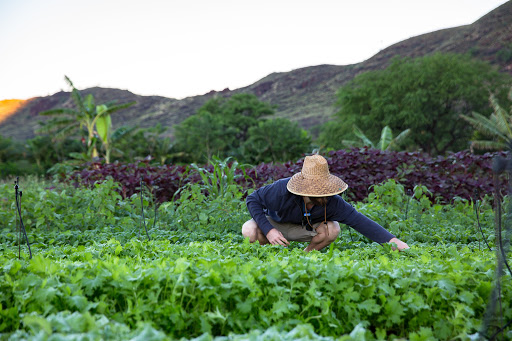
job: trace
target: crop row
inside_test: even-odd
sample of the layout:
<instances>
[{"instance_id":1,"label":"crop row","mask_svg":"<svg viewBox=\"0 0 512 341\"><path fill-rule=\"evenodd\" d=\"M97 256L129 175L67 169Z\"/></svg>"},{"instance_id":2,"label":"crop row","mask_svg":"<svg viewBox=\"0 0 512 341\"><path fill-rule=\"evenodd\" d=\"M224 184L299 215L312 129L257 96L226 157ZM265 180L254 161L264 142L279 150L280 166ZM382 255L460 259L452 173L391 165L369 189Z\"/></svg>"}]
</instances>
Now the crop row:
<instances>
[{"instance_id":1,"label":"crop row","mask_svg":"<svg viewBox=\"0 0 512 341\"><path fill-rule=\"evenodd\" d=\"M61 312L85 314L96 320L104 315L109 324L120 323L135 329L143 322L171 337L197 337L205 333L211 335L243 334L255 329L265 331L273 326L284 331L305 324L310 324L318 335L329 336L348 334L362 327L367 337L382 339L401 337L427 330L438 339L451 339L477 332L492 285L494 262L492 253L457 246L439 247L422 246L404 253L391 253L378 245L342 251L333 249L325 253L304 254L299 248L287 249L272 246L262 247L253 244L226 242L192 242L186 245L174 245L165 240L142 242L134 239L123 245L113 239L105 244L78 247L64 246L40 253L31 260L18 260L16 251L5 249L1 257L0 291L6 294L1 299L0 332L13 332L18 329L51 334L55 329L46 327ZM511 302L503 302L504 317L512 318ZM506 281L503 287L504 296L512 295L512 282Z\"/></svg>"},{"instance_id":2,"label":"crop row","mask_svg":"<svg viewBox=\"0 0 512 341\"><path fill-rule=\"evenodd\" d=\"M347 198L354 201L363 201L372 190L372 186L377 185L389 179L393 179L404 185L406 189L411 190L418 185L427 186L433 195L432 200L436 198L445 202L451 202L455 196L468 199L492 193L494 189L492 178L492 161L497 154L476 155L466 151L450 154L444 157L432 157L422 152L404 152L384 151L363 148L359 149L332 151L326 155L331 173L341 177L349 184L349 189L346 193ZM71 174L62 174L71 184L91 186L110 177L121 185L119 191L124 198L139 192L141 178L160 202L172 200L178 189L185 184L201 182L201 177L193 168L177 165L153 166L146 161L133 164L114 163L110 164L92 163ZM281 164L263 164L236 170L237 177L236 181L246 189L257 188L275 180L291 176L301 170L302 159L296 162L289 162ZM203 167L208 171L213 172L215 166L210 164ZM505 179L500 180L500 188L505 188Z\"/></svg>"},{"instance_id":3,"label":"crop row","mask_svg":"<svg viewBox=\"0 0 512 341\"><path fill-rule=\"evenodd\" d=\"M23 215L34 257L29 261L26 245L21 245L21 259L18 259L18 236L12 200L0 201L0 319L0 340L93 339L162 339L176 338L204 340L249 339L257 340L306 338L322 340L343 339L379 340L406 338L411 340L466 339L478 332L494 285L495 251L493 222L494 214L487 199L474 202L459 198L448 204L432 203L427 187L418 186L408 195L404 186L391 179L375 187L364 201L354 203L357 209L381 224L410 245L412 249L402 252L391 252L389 245L381 247L343 225L341 236L327 249L321 252L303 253L304 243L292 242L288 248L250 244L240 235L240 226L249 217L242 199L243 191L239 186L229 186L215 196L205 193L203 184L197 183L184 187L176 200L155 206L148 193L142 193L150 241L146 237L141 222L140 194L125 198L119 193L119 184L110 179L92 186L76 188L56 183L24 182ZM507 273L502 282L502 305L504 322L512 319L512 307L508 298L512 293L512 281ZM12 185L0 185L0 195L7 199L12 193ZM479 212L480 230L475 216Z\"/></svg>"},{"instance_id":4,"label":"crop row","mask_svg":"<svg viewBox=\"0 0 512 341\"><path fill-rule=\"evenodd\" d=\"M90 188L50 188L43 186L28 189L23 196L23 217L31 242L42 242L47 244L49 240L43 241L41 232L55 232L52 239L74 243L87 243L83 238L99 242L114 237L118 240L124 242L145 233L142 221L143 212L139 194L124 200L117 191L119 185L109 179ZM405 193L405 188L391 179L379 186L374 186L373 191L365 201L354 204L356 209L382 225L405 242L440 243L484 243L484 239L492 243L494 237L494 214L487 200L474 202L461 199L456 200L450 205L435 204L430 201L426 187L418 186L412 194ZM152 238L179 238L185 241L200 240L214 240L229 232L235 233L236 237L241 240L241 225L250 218L240 193L237 189L214 198L203 193L198 184L182 190L180 199L158 205L152 203L149 196L144 196L144 220ZM0 242L14 243L18 237L14 234L17 217L15 213L13 200L0 202L0 219L5 230L0 236ZM369 243L369 240L343 225L342 238ZM11 195L12 189L9 185L0 185L0 193L5 199ZM108 230L103 238L98 231ZM193 238L180 232L192 233Z\"/></svg>"}]
</instances>

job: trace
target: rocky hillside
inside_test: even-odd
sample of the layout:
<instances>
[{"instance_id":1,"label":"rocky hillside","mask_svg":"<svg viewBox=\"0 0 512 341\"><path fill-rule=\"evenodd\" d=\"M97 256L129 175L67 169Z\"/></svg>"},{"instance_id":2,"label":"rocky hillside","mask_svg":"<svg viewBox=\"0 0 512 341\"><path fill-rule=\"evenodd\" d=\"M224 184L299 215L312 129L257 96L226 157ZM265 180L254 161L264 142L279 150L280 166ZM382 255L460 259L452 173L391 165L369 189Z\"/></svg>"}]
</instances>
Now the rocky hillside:
<instances>
[{"instance_id":1,"label":"rocky hillside","mask_svg":"<svg viewBox=\"0 0 512 341\"><path fill-rule=\"evenodd\" d=\"M136 100L137 105L117 113L113 121L116 127L124 125L147 127L160 123L170 128L192 114L209 99L215 96L230 96L235 93L247 92L255 94L261 99L277 106L277 116L296 121L304 128L309 129L328 120L335 111L336 91L360 72L385 68L391 58L397 55L416 57L438 52L468 53L476 58L488 61L504 72L512 73L512 58L502 58L507 54L512 55L512 1L509 1L472 24L438 31L410 38L386 48L367 60L357 64L341 66L333 65L321 65L302 68L288 72L271 74L249 86L235 90L213 91L204 95L190 97L180 100L156 96L139 96L125 90L98 88L83 89L82 94L92 93L99 104L115 99L120 103ZM15 110L2 113L2 106L0 102L0 135L21 139L32 138L38 125L39 112L53 108L73 106L68 92L60 92L51 96L34 98L26 101Z\"/></svg>"}]
</instances>

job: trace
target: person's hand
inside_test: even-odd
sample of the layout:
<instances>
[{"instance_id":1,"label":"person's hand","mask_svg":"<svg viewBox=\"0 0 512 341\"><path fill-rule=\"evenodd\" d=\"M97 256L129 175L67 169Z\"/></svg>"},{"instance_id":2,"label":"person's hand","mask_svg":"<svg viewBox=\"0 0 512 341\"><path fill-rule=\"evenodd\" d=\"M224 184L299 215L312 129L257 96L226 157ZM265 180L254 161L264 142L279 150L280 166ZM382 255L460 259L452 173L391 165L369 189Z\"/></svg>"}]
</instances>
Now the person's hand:
<instances>
[{"instance_id":1,"label":"person's hand","mask_svg":"<svg viewBox=\"0 0 512 341\"><path fill-rule=\"evenodd\" d=\"M275 228L273 228L267 233L266 237L270 244L275 245L279 244L283 246L287 246L290 244L289 243L285 237L284 239L284 237L280 231Z\"/></svg>"},{"instance_id":2,"label":"person's hand","mask_svg":"<svg viewBox=\"0 0 512 341\"><path fill-rule=\"evenodd\" d=\"M396 244L399 251L403 250L404 249L408 249L409 247L408 245L397 238L393 238L387 243L394 243ZM394 250L396 250L396 248L394 247L391 248Z\"/></svg>"}]
</instances>

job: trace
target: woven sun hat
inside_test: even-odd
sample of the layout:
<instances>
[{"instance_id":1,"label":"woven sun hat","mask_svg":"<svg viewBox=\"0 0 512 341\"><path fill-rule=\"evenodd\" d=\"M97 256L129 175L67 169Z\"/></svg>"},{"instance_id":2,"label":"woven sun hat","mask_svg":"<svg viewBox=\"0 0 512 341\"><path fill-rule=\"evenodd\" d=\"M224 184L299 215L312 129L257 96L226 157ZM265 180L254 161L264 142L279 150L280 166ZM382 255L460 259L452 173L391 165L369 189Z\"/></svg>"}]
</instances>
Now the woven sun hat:
<instances>
[{"instance_id":1,"label":"woven sun hat","mask_svg":"<svg viewBox=\"0 0 512 341\"><path fill-rule=\"evenodd\" d=\"M292 176L287 185L287 188L291 193L303 196L312 197L319 197L332 196L341 193L347 189L348 185L343 180L336 176L330 174L327 161L325 158L320 155L313 155L311 156L306 156L303 164L302 171Z\"/></svg>"}]
</instances>

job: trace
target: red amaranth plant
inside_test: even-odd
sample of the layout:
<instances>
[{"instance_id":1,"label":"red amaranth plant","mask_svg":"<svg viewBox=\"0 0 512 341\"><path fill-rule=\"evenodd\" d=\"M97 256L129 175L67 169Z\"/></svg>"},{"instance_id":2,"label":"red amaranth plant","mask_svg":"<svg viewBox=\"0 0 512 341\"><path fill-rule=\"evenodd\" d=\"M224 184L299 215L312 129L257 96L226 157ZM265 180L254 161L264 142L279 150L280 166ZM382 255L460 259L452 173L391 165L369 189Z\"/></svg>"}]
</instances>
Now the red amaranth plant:
<instances>
[{"instance_id":1,"label":"red amaranth plant","mask_svg":"<svg viewBox=\"0 0 512 341\"><path fill-rule=\"evenodd\" d=\"M488 153L481 155L476 155L466 151L453 153L443 157L432 157L422 152L398 152L364 148L359 149L333 151L326 155L331 173L340 177L348 183L349 187L346 193L347 198L354 201L361 201L367 197L373 185L379 184L389 179L394 179L404 185L406 190L418 185L425 185L434 195L434 199L449 203L455 197L471 199L476 191L483 195L492 193L493 188L492 175L492 159L497 153ZM139 183L142 175L145 183L153 192L159 202L171 200L180 187L188 183L196 183L201 181L200 175L188 166L176 165L152 166L145 161L130 164L114 163L110 164L94 163L85 164L82 170L72 173L67 180L77 185L92 186L95 182L104 180L109 176L121 184L121 195L125 198L139 191ZM246 169L244 176L239 176L235 181L245 189L258 188L279 179L291 176L301 170L303 159L296 162L289 162L281 164L262 164ZM208 165L203 168L212 172L213 165ZM242 175L242 169L237 169L237 174ZM507 187L503 181L503 188Z\"/></svg>"}]
</instances>

